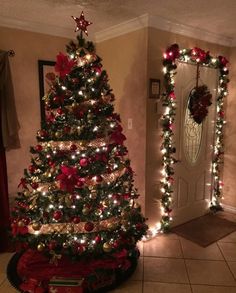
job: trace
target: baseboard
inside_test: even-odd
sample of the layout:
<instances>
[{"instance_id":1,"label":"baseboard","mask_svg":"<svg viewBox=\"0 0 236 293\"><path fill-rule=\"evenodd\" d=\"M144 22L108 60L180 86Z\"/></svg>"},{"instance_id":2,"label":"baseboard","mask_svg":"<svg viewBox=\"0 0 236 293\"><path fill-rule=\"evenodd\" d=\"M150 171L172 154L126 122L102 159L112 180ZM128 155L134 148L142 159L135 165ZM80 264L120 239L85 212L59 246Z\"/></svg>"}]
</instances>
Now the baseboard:
<instances>
[{"instance_id":1,"label":"baseboard","mask_svg":"<svg viewBox=\"0 0 236 293\"><path fill-rule=\"evenodd\" d=\"M231 206L223 204L222 205L222 206L224 210L224 211L236 214L236 207Z\"/></svg>"}]
</instances>

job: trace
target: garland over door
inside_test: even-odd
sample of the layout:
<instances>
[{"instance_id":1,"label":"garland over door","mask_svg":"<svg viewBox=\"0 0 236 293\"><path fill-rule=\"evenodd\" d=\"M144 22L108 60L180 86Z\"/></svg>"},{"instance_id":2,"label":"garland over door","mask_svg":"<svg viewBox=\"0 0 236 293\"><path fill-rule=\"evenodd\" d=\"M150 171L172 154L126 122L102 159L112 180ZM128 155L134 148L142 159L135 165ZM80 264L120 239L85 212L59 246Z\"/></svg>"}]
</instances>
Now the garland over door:
<instances>
[{"instance_id":1,"label":"garland over door","mask_svg":"<svg viewBox=\"0 0 236 293\"><path fill-rule=\"evenodd\" d=\"M209 207L211 195L211 163L213 148L214 131L215 105L215 100L217 92L218 70L199 66L200 74L199 85L206 84L212 95L212 105L208 108L209 112L206 118L201 124L197 124L192 118L188 109L189 97L191 91L196 85L196 74L197 66L179 62L177 65L177 74L175 78L177 111L176 116L175 142L176 144L176 158L180 161L175 166L175 179L173 203L173 226L189 221L204 214L209 211Z\"/></svg>"}]
</instances>

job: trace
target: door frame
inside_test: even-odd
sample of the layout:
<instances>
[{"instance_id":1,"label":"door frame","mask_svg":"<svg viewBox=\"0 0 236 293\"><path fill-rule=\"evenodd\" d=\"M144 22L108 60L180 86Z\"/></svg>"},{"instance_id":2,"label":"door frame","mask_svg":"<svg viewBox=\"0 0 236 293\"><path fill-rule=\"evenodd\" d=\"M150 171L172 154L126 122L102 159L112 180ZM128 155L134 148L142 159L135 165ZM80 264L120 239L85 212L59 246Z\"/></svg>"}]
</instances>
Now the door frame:
<instances>
[{"instance_id":1,"label":"door frame","mask_svg":"<svg viewBox=\"0 0 236 293\"><path fill-rule=\"evenodd\" d=\"M176 147L173 139L175 122L176 108L175 83L175 76L177 73L177 61L187 63L194 65L200 65L219 70L218 89L216 97L216 111L214 136L213 155L211 165L212 181L212 191L210 197L209 208L214 211L222 210L221 203L223 183L221 179L222 175L220 164L221 165L223 161L223 130L225 122L224 115L224 100L228 93L228 76L229 72L228 67L228 60L222 56L212 57L209 52L196 47L187 49L180 49L177 43L173 45L169 46L163 55L163 66L165 92L162 96L162 103L164 111L161 118L162 132L161 155L162 166L160 183L161 199L161 214L162 214L160 226L161 231L165 232L169 230L170 228L172 218L171 215L172 209L171 207L172 195L174 191L174 164L178 162L175 158Z\"/></svg>"}]
</instances>

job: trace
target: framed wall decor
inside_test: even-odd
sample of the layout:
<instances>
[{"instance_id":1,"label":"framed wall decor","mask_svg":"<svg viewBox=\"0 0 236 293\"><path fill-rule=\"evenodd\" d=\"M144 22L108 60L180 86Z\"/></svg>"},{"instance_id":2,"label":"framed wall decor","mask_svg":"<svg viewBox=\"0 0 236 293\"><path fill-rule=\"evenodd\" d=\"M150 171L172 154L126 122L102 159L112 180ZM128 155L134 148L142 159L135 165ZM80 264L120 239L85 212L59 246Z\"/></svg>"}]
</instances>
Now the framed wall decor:
<instances>
[{"instance_id":1,"label":"framed wall decor","mask_svg":"<svg viewBox=\"0 0 236 293\"><path fill-rule=\"evenodd\" d=\"M152 79L152 77L149 81L149 98L154 99L159 99L160 95L160 79Z\"/></svg>"},{"instance_id":2,"label":"framed wall decor","mask_svg":"<svg viewBox=\"0 0 236 293\"><path fill-rule=\"evenodd\" d=\"M39 83L40 103L41 121L41 125L44 124L45 120L45 107L44 100L42 99L47 92L49 88L49 85L46 80L46 74L50 72L55 72L54 67L56 63L55 61L39 60L38 61L38 65Z\"/></svg>"}]
</instances>

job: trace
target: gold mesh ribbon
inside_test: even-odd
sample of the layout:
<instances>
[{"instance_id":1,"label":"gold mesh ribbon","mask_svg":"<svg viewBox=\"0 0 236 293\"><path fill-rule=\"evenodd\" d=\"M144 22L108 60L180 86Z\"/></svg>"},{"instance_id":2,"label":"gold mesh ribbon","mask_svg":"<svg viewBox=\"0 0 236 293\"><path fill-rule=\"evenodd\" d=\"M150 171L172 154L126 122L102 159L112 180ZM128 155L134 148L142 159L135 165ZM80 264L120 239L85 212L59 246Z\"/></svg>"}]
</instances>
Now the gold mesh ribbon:
<instances>
[{"instance_id":1,"label":"gold mesh ribbon","mask_svg":"<svg viewBox=\"0 0 236 293\"><path fill-rule=\"evenodd\" d=\"M33 225L28 225L28 233L31 234L50 234L54 233L63 234L71 234L86 233L90 233L102 231L107 230L114 230L120 225L122 220L120 218L112 217L112 218L105 220L104 220L97 222L89 222L92 223L94 227L92 231L86 231L85 228L85 224L88 222L81 222L77 224L71 223L57 223L43 224L39 230L35 231L32 226Z\"/></svg>"},{"instance_id":2,"label":"gold mesh ribbon","mask_svg":"<svg viewBox=\"0 0 236 293\"><path fill-rule=\"evenodd\" d=\"M70 150L70 148L73 144L74 145L77 147L77 150L84 150L88 148L89 147L93 147L97 148L105 146L108 144L109 140L108 138L97 138L99 139L92 140L88 142L89 141L77 141L79 140L73 141L56 141L42 142L38 143L44 148L51 147L49 148L54 148L60 150Z\"/></svg>"},{"instance_id":3,"label":"gold mesh ribbon","mask_svg":"<svg viewBox=\"0 0 236 293\"><path fill-rule=\"evenodd\" d=\"M115 180L125 174L126 168L123 168L123 169L112 172L114 173L108 174L104 174L100 176L103 178L103 182L106 183L115 181ZM39 186L37 189L38 191L43 192L48 192L49 188L52 185L49 183L39 183L38 182ZM97 180L85 178L85 185L89 187L92 187L98 184L96 181ZM59 188L59 182L56 182L56 188L60 189Z\"/></svg>"}]
</instances>

